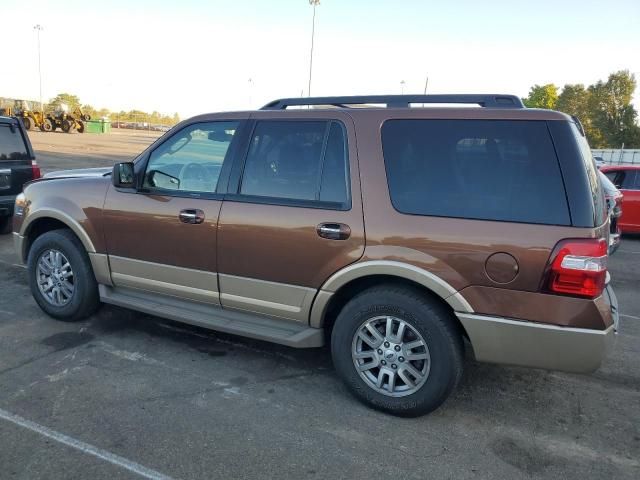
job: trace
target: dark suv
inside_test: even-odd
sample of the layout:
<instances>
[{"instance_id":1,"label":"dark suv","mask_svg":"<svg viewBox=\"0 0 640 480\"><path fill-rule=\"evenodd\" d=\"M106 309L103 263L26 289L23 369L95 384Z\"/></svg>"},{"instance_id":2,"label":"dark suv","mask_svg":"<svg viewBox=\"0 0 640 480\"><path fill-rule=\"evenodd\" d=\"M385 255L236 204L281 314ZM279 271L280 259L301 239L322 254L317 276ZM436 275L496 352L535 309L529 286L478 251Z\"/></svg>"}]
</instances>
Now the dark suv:
<instances>
[{"instance_id":1,"label":"dark suv","mask_svg":"<svg viewBox=\"0 0 640 480\"><path fill-rule=\"evenodd\" d=\"M8 117L0 116L0 233L8 233L10 229L10 220L13 213L15 198L22 190L24 184L40 177L40 170L35 160L35 156L27 134L21 120L15 117Z\"/></svg>"},{"instance_id":2,"label":"dark suv","mask_svg":"<svg viewBox=\"0 0 640 480\"><path fill-rule=\"evenodd\" d=\"M589 373L598 368L617 327L616 301L607 275L608 215L596 168L581 127L571 118L555 111L526 109L517 97L502 95L409 95L275 100L259 111L207 114L181 122L130 163L78 175L71 171L29 184L16 203L15 244L20 258L27 263L34 299L50 316L69 321L83 319L105 302L196 325L301 348L330 344L335 368L352 392L370 405L400 415L420 415L439 407L461 378L465 347L480 361ZM479 108L420 108L435 104L476 104Z\"/></svg>"}]
</instances>

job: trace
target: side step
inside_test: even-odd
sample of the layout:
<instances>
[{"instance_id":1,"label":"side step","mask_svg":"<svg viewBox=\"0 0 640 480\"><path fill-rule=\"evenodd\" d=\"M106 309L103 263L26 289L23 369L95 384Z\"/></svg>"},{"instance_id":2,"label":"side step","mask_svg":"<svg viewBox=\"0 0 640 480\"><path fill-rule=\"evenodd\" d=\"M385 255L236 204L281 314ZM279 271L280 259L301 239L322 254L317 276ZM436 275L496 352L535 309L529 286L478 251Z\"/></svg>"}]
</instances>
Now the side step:
<instances>
[{"instance_id":1,"label":"side step","mask_svg":"<svg viewBox=\"0 0 640 480\"><path fill-rule=\"evenodd\" d=\"M216 306L186 301L173 297L127 288L116 288L103 285L99 285L100 298L102 302L132 309L149 314L214 330L271 342L297 348L310 348L324 346L324 333L322 329L313 328L301 323L226 309Z\"/></svg>"}]
</instances>

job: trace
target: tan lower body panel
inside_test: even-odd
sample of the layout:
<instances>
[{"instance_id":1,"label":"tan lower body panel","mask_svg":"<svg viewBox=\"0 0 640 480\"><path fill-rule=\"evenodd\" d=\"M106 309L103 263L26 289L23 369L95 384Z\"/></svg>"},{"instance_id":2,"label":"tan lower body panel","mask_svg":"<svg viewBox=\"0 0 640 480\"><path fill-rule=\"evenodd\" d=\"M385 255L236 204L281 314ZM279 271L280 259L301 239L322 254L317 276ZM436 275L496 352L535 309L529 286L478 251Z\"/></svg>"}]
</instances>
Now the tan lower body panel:
<instances>
[{"instance_id":1,"label":"tan lower body panel","mask_svg":"<svg viewBox=\"0 0 640 480\"><path fill-rule=\"evenodd\" d=\"M316 289L285 284L223 274L219 274L221 298L221 303L224 308L232 308L302 322L307 323L313 299L316 293Z\"/></svg>"},{"instance_id":2,"label":"tan lower body panel","mask_svg":"<svg viewBox=\"0 0 640 480\"><path fill-rule=\"evenodd\" d=\"M99 284L112 285L111 275L108 258L107 254L89 253L89 257L96 280Z\"/></svg>"},{"instance_id":3,"label":"tan lower body panel","mask_svg":"<svg viewBox=\"0 0 640 480\"><path fill-rule=\"evenodd\" d=\"M216 273L197 270L149 262L114 256L109 256L109 262L111 269L111 278L113 286L133 288L216 305L220 304L219 298L217 277Z\"/></svg>"},{"instance_id":4,"label":"tan lower body panel","mask_svg":"<svg viewBox=\"0 0 640 480\"><path fill-rule=\"evenodd\" d=\"M606 353L611 347L615 334L613 325L606 330L597 330L572 328L465 313L456 313L467 333L478 361L522 366L581 373L589 373L598 369Z\"/></svg>"}]
</instances>

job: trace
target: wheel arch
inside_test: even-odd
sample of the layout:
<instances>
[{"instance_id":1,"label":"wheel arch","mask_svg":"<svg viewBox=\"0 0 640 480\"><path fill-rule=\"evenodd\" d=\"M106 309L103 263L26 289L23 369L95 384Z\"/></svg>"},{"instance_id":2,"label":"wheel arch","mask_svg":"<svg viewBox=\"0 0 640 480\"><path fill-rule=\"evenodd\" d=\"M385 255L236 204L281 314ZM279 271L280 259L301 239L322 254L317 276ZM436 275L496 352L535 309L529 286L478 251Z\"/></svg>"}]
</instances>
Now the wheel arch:
<instances>
[{"instance_id":1,"label":"wheel arch","mask_svg":"<svg viewBox=\"0 0 640 480\"><path fill-rule=\"evenodd\" d=\"M65 228L71 230L81 242L87 253L95 253L95 247L89 236L79 223L69 215L61 211L52 209L42 209L29 215L27 220L21 227L20 235L25 239L22 246L22 251L20 252L22 256L21 260L26 261L30 247L35 239L48 231Z\"/></svg>"},{"instance_id":2,"label":"wheel arch","mask_svg":"<svg viewBox=\"0 0 640 480\"><path fill-rule=\"evenodd\" d=\"M324 328L330 332L336 317L341 309L349 300L362 291L380 284L398 284L421 291L443 305L450 310L452 319L466 336L466 332L454 312L474 313L473 308L455 288L436 275L421 268L399 262L389 261L371 261L352 265L338 272L328 279L317 294L312 306L310 316L310 326L317 328Z\"/></svg>"}]
</instances>

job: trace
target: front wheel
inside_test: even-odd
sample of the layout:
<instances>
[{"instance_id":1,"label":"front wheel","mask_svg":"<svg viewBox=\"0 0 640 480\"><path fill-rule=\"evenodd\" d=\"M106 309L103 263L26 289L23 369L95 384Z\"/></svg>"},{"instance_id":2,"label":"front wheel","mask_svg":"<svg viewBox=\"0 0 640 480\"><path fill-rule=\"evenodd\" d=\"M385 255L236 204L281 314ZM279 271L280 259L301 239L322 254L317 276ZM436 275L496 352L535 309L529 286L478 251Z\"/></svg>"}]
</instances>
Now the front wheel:
<instances>
[{"instance_id":1,"label":"front wheel","mask_svg":"<svg viewBox=\"0 0 640 480\"><path fill-rule=\"evenodd\" d=\"M461 334L447 309L418 290L389 285L369 289L356 296L344 307L338 316L332 333L331 346L334 365L339 375L354 394L370 406L396 415L407 416L417 416L431 412L441 405L453 390L461 378L463 366L463 343Z\"/></svg>"},{"instance_id":2,"label":"front wheel","mask_svg":"<svg viewBox=\"0 0 640 480\"><path fill-rule=\"evenodd\" d=\"M69 230L62 229L47 232L38 237L33 243L29 251L27 264L30 289L35 300L43 311L54 318L65 321L75 321L83 319L95 312L100 304L97 284L88 255L79 239Z\"/></svg>"}]
</instances>

